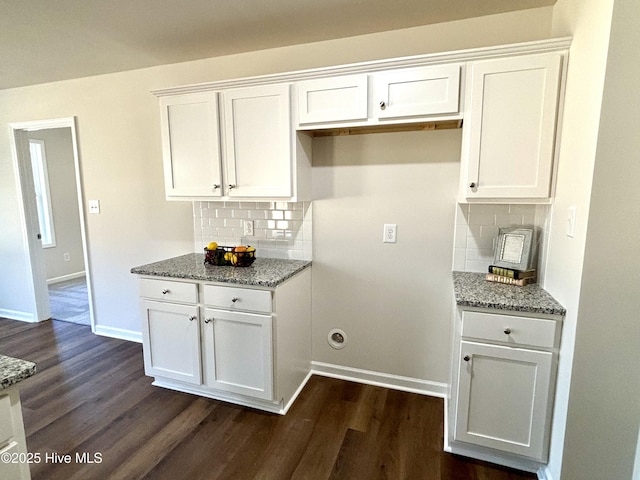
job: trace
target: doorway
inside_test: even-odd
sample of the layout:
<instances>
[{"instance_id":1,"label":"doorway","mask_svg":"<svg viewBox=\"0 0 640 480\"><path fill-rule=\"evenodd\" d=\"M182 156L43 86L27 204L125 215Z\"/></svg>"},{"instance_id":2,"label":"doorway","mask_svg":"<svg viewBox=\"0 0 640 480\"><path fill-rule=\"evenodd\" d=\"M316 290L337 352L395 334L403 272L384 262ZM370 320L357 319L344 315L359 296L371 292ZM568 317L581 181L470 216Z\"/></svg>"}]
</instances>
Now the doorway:
<instances>
[{"instance_id":1,"label":"doorway","mask_svg":"<svg viewBox=\"0 0 640 480\"><path fill-rule=\"evenodd\" d=\"M85 226L84 207L75 123L75 118L60 119L12 124L24 219L23 227L28 239L29 256L36 310L35 318L39 321L51 318L94 327L94 320Z\"/></svg>"}]
</instances>

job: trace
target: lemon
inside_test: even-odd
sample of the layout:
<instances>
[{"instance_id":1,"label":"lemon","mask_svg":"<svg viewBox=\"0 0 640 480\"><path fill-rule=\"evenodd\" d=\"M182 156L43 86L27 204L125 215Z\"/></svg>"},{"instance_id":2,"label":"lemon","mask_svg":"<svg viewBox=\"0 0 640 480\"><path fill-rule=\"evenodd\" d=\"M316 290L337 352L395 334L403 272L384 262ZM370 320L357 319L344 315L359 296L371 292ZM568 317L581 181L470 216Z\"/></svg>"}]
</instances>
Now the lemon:
<instances>
[{"instance_id":1,"label":"lemon","mask_svg":"<svg viewBox=\"0 0 640 480\"><path fill-rule=\"evenodd\" d=\"M210 250L215 250L219 247L218 246L217 242L213 241L207 245L207 249Z\"/></svg>"},{"instance_id":2,"label":"lemon","mask_svg":"<svg viewBox=\"0 0 640 480\"><path fill-rule=\"evenodd\" d=\"M246 251L249 252L255 252L256 249L253 247L249 246Z\"/></svg>"}]
</instances>

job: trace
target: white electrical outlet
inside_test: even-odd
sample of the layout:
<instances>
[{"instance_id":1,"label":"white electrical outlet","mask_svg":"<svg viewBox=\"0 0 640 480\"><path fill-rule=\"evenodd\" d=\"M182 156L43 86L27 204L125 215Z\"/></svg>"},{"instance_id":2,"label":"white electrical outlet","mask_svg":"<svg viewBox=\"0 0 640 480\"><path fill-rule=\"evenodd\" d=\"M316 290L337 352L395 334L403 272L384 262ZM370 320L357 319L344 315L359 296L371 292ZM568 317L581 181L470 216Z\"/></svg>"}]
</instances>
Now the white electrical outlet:
<instances>
[{"instance_id":1,"label":"white electrical outlet","mask_svg":"<svg viewBox=\"0 0 640 480\"><path fill-rule=\"evenodd\" d=\"M254 234L254 224L252 220L245 220L243 226L244 224L244 236L253 236Z\"/></svg>"},{"instance_id":2,"label":"white electrical outlet","mask_svg":"<svg viewBox=\"0 0 640 480\"><path fill-rule=\"evenodd\" d=\"M71 261L70 253L64 253L63 256L65 262L67 262Z\"/></svg>"},{"instance_id":3,"label":"white electrical outlet","mask_svg":"<svg viewBox=\"0 0 640 480\"><path fill-rule=\"evenodd\" d=\"M100 213L100 201L98 200L90 200L88 201L89 209L89 213L98 214Z\"/></svg>"},{"instance_id":4,"label":"white electrical outlet","mask_svg":"<svg viewBox=\"0 0 640 480\"><path fill-rule=\"evenodd\" d=\"M383 237L383 242L386 243L396 243L396 235L397 225L395 224L384 224Z\"/></svg>"}]
</instances>

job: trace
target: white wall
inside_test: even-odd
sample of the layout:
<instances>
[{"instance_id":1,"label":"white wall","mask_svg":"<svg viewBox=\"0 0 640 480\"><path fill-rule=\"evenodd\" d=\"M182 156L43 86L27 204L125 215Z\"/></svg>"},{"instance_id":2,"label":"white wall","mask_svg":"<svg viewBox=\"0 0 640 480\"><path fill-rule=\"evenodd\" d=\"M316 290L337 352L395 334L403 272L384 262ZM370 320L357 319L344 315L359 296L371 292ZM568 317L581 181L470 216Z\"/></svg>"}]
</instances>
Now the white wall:
<instances>
[{"instance_id":1,"label":"white wall","mask_svg":"<svg viewBox=\"0 0 640 480\"><path fill-rule=\"evenodd\" d=\"M598 479L603 478L632 479L640 421L640 376L634 362L640 348L640 300L637 293L640 280L640 256L637 249L640 236L640 194L637 184L640 173L640 89L640 64L630 59L637 58L637 48L640 43L640 4L631 0L615 0L596 150L580 297L562 469L562 478Z\"/></svg>"},{"instance_id":2,"label":"white wall","mask_svg":"<svg viewBox=\"0 0 640 480\"><path fill-rule=\"evenodd\" d=\"M553 11L553 36L573 36L570 53L564 113L561 129L561 138L556 191L549 232L545 287L567 310L562 332L549 464L547 470L548 475L555 480L559 479L561 475L565 428L568 406L576 328L579 321L578 312L582 279L583 261L587 232L591 190L602 99L613 0L558 0ZM572 239L565 235L567 209L573 205L577 209L575 235Z\"/></svg>"},{"instance_id":3,"label":"white wall","mask_svg":"<svg viewBox=\"0 0 640 480\"><path fill-rule=\"evenodd\" d=\"M451 270L454 219L459 172L461 130L439 131L315 138L313 144L314 223L313 310L313 359L321 362L444 383L448 383L449 345L452 289ZM344 349L337 351L328 345L327 336L332 327L346 331L348 342ZM397 224L397 244L386 244L382 241L384 223Z\"/></svg>"},{"instance_id":4,"label":"white wall","mask_svg":"<svg viewBox=\"0 0 640 480\"><path fill-rule=\"evenodd\" d=\"M136 279L128 271L133 266L192 251L194 243L192 203L168 202L164 200L158 103L150 90L188 84L360 61L549 38L552 9L538 9L324 42L249 53L36 86L0 91L0 124L40 119L77 116L79 149L85 199L101 200L102 214L87 216L90 268L92 273L96 323L100 332L128 335L139 333ZM32 311L31 289L25 268L25 244L18 211L15 175L12 164L8 129L0 130L0 222L4 227L1 234L2 270L0 277L0 309L7 311ZM437 366L438 378L446 377ZM391 173L393 182L399 181L395 173ZM413 346L406 351L413 352L418 348Z\"/></svg>"},{"instance_id":5,"label":"white wall","mask_svg":"<svg viewBox=\"0 0 640 480\"><path fill-rule=\"evenodd\" d=\"M84 266L81 232L75 175L74 156L71 132L70 128L57 128L32 132L28 132L29 139L43 140L48 168L48 172L52 210L55 233L55 246L44 250L44 255L48 280L83 272ZM64 253L69 253L71 261L64 261Z\"/></svg>"}]
</instances>

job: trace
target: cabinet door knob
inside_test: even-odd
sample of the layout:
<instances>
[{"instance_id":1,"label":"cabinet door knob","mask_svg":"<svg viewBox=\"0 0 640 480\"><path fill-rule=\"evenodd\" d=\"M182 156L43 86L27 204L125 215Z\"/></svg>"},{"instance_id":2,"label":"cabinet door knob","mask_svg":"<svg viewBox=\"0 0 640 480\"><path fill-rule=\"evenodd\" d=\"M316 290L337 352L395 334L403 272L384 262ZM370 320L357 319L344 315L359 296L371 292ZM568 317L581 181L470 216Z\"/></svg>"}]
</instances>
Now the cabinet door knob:
<instances>
[{"instance_id":1,"label":"cabinet door knob","mask_svg":"<svg viewBox=\"0 0 640 480\"><path fill-rule=\"evenodd\" d=\"M169 289L163 289L162 292L163 295L165 295L169 293Z\"/></svg>"},{"instance_id":2,"label":"cabinet door knob","mask_svg":"<svg viewBox=\"0 0 640 480\"><path fill-rule=\"evenodd\" d=\"M240 299L237 297L232 297L231 301L234 303L235 303Z\"/></svg>"},{"instance_id":3,"label":"cabinet door knob","mask_svg":"<svg viewBox=\"0 0 640 480\"><path fill-rule=\"evenodd\" d=\"M231 189L229 190L236 188L236 185L230 184L228 185L228 189Z\"/></svg>"},{"instance_id":4,"label":"cabinet door knob","mask_svg":"<svg viewBox=\"0 0 640 480\"><path fill-rule=\"evenodd\" d=\"M220 187L220 185L218 184L214 184L212 188L213 188L213 190L219 189Z\"/></svg>"},{"instance_id":5,"label":"cabinet door knob","mask_svg":"<svg viewBox=\"0 0 640 480\"><path fill-rule=\"evenodd\" d=\"M472 182L468 185L470 186L468 187L473 189L477 187L477 184L474 182Z\"/></svg>"},{"instance_id":6,"label":"cabinet door knob","mask_svg":"<svg viewBox=\"0 0 640 480\"><path fill-rule=\"evenodd\" d=\"M190 316L189 319L191 321L195 321L197 317L195 316Z\"/></svg>"},{"instance_id":7,"label":"cabinet door knob","mask_svg":"<svg viewBox=\"0 0 640 480\"><path fill-rule=\"evenodd\" d=\"M504 334L506 335L510 335L512 331L511 330L510 328L505 328L504 330Z\"/></svg>"},{"instance_id":8,"label":"cabinet door knob","mask_svg":"<svg viewBox=\"0 0 640 480\"><path fill-rule=\"evenodd\" d=\"M210 323L215 319L211 318L205 318L204 322L208 324L209 323Z\"/></svg>"},{"instance_id":9,"label":"cabinet door knob","mask_svg":"<svg viewBox=\"0 0 640 480\"><path fill-rule=\"evenodd\" d=\"M381 110L385 110L386 109L386 105L385 101L381 101L379 104Z\"/></svg>"},{"instance_id":10,"label":"cabinet door knob","mask_svg":"<svg viewBox=\"0 0 640 480\"><path fill-rule=\"evenodd\" d=\"M468 355L465 355L463 358L463 359L465 362L469 362L471 359L472 358Z\"/></svg>"}]
</instances>

